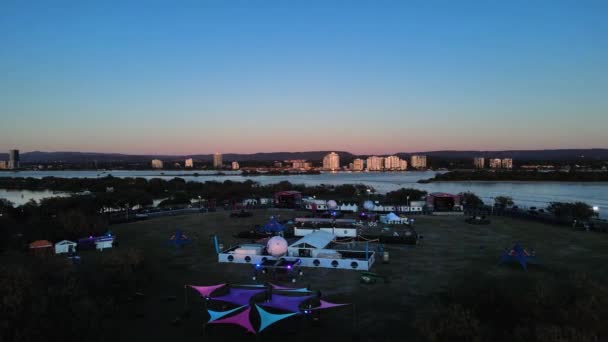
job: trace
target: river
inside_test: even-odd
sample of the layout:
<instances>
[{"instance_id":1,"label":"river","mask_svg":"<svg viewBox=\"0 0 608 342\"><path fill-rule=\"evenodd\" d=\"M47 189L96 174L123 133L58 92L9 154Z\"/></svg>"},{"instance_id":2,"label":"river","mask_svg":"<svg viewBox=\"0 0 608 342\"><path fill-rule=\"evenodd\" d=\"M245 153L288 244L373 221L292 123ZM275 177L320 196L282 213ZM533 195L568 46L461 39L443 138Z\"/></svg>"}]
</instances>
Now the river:
<instances>
[{"instance_id":1,"label":"river","mask_svg":"<svg viewBox=\"0 0 608 342\"><path fill-rule=\"evenodd\" d=\"M211 181L238 181L253 180L263 185L285 181L297 184L313 185L326 184L336 185L361 183L373 187L378 193L384 193L401 188L415 188L432 192L438 192L457 193L467 191L475 193L487 202L491 202L494 197L503 195L512 197L516 205L523 207L544 207L551 202L569 202L580 201L599 207L601 218L608 218L608 182L599 183L565 182L486 182L482 181L466 182L444 182L423 184L417 183L418 180L432 178L437 172L433 171L415 172L391 172L369 173L365 172L355 173L346 172L330 173L323 173L316 175L263 176L244 177L237 171L228 171L222 176L213 175L216 171L155 171L147 170L137 171L112 170L108 171L38 171L0 172L0 177L30 177L39 178L51 176L66 178L97 178L111 175L115 177L140 177L148 179L155 178L171 179L178 176L187 180L200 182ZM0 190L0 198L6 198L17 204L22 204L31 198L38 199L55 195L51 192L27 191L12 191Z\"/></svg>"}]
</instances>

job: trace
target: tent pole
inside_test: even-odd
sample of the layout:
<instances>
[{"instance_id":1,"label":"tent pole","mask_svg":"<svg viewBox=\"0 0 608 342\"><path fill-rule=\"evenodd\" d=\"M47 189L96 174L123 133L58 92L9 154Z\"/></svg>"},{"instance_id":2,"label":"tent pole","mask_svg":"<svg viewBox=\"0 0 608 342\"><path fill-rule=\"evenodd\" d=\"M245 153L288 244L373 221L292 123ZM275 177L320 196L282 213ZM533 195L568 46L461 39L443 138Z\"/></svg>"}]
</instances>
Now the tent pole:
<instances>
[{"instance_id":1,"label":"tent pole","mask_svg":"<svg viewBox=\"0 0 608 342\"><path fill-rule=\"evenodd\" d=\"M188 285L184 285L184 311L187 310L188 304L187 286Z\"/></svg>"}]
</instances>

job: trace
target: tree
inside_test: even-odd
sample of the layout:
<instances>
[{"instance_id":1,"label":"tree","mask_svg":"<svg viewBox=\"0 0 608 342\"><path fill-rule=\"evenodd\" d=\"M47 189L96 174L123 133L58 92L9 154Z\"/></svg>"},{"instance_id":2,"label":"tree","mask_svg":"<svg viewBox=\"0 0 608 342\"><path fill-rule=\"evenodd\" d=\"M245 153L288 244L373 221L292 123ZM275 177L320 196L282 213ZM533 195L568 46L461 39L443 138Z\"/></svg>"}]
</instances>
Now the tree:
<instances>
[{"instance_id":1,"label":"tree","mask_svg":"<svg viewBox=\"0 0 608 342\"><path fill-rule=\"evenodd\" d=\"M504 209L504 208L508 207L513 206L514 203L511 197L507 196L499 196L494 199L495 205L496 206Z\"/></svg>"},{"instance_id":2,"label":"tree","mask_svg":"<svg viewBox=\"0 0 608 342\"><path fill-rule=\"evenodd\" d=\"M412 201L417 201L422 199L428 193L425 191L409 188L402 188L396 191L388 192L386 195L386 201L392 204L408 204Z\"/></svg>"},{"instance_id":3,"label":"tree","mask_svg":"<svg viewBox=\"0 0 608 342\"><path fill-rule=\"evenodd\" d=\"M593 210L591 206L587 204L582 202L568 203L556 202L552 202L547 208L548 211L552 213L558 218L574 219L581 220L585 220L591 218L594 214Z\"/></svg>"},{"instance_id":4,"label":"tree","mask_svg":"<svg viewBox=\"0 0 608 342\"><path fill-rule=\"evenodd\" d=\"M460 194L462 201L463 207L466 209L478 209L482 207L483 207L484 203L478 196L471 192L465 192Z\"/></svg>"}]
</instances>

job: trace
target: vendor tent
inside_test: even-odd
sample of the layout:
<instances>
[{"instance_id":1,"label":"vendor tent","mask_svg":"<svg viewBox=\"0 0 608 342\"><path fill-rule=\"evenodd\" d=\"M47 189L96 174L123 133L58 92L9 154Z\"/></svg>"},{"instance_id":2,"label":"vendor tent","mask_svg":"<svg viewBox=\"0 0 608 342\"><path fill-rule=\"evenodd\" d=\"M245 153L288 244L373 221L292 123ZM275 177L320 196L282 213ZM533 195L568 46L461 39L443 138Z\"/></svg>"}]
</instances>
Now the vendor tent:
<instances>
[{"instance_id":1,"label":"vendor tent","mask_svg":"<svg viewBox=\"0 0 608 342\"><path fill-rule=\"evenodd\" d=\"M30 252L37 255L41 255L52 254L53 250L53 245L50 241L46 240L38 240L29 244L29 248Z\"/></svg>"},{"instance_id":2,"label":"vendor tent","mask_svg":"<svg viewBox=\"0 0 608 342\"><path fill-rule=\"evenodd\" d=\"M113 247L114 238L115 237L110 235L108 236L104 236L96 237L95 240L95 248L101 251L104 249Z\"/></svg>"},{"instance_id":3,"label":"vendor tent","mask_svg":"<svg viewBox=\"0 0 608 342\"><path fill-rule=\"evenodd\" d=\"M61 241L56 243L55 246L55 254L69 253L77 251L76 250L77 244L78 243L67 240L63 240Z\"/></svg>"},{"instance_id":4,"label":"vendor tent","mask_svg":"<svg viewBox=\"0 0 608 342\"><path fill-rule=\"evenodd\" d=\"M391 212L392 213L387 214L384 219L386 223L387 222L396 221L401 221L401 217L397 216L395 213Z\"/></svg>"}]
</instances>

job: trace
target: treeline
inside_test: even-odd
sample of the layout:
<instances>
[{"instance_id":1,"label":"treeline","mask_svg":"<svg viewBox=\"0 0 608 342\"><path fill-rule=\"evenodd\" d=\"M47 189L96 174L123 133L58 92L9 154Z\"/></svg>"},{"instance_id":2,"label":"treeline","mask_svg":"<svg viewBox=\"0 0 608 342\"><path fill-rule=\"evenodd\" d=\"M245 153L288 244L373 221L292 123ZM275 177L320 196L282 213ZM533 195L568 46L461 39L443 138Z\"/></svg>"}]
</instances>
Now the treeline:
<instances>
[{"instance_id":1,"label":"treeline","mask_svg":"<svg viewBox=\"0 0 608 342\"><path fill-rule=\"evenodd\" d=\"M266 172L261 172L254 170L243 170L241 174L243 176L260 176L264 175L269 176L274 176L297 175L317 175L321 173L320 171L316 170L299 171L283 170L270 170Z\"/></svg>"},{"instance_id":2,"label":"treeline","mask_svg":"<svg viewBox=\"0 0 608 342\"><path fill-rule=\"evenodd\" d=\"M534 170L534 171L485 171L452 171L441 174L436 174L434 178L418 181L422 183L448 181L545 181L568 182L603 182L608 181L608 172L568 172L552 171L546 172Z\"/></svg>"},{"instance_id":3,"label":"treeline","mask_svg":"<svg viewBox=\"0 0 608 342\"><path fill-rule=\"evenodd\" d=\"M96 194L107 193L110 198L124 198L125 202L132 200L139 202L133 198L149 196L154 199L168 197L172 194L181 192L190 195L192 199L200 196L207 199L224 200L230 200L257 197L272 197L276 192L281 191L293 190L302 192L304 196L316 196L333 195L339 197L350 197L365 193L369 187L361 184L328 185L310 186L295 184L285 181L267 185L262 185L251 180L247 180L243 182L237 182L226 180L222 182L214 181L198 182L185 180L178 177L168 180L157 178L148 179L139 177L135 178L120 178L109 176L102 178L59 178L55 177L35 178L18 178L4 177L0 178L0 188L20 190L46 190L77 193L82 192L88 192Z\"/></svg>"}]
</instances>

